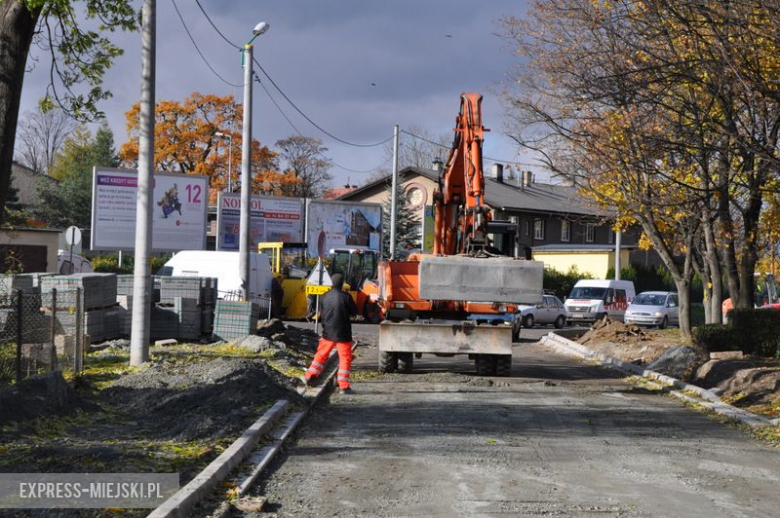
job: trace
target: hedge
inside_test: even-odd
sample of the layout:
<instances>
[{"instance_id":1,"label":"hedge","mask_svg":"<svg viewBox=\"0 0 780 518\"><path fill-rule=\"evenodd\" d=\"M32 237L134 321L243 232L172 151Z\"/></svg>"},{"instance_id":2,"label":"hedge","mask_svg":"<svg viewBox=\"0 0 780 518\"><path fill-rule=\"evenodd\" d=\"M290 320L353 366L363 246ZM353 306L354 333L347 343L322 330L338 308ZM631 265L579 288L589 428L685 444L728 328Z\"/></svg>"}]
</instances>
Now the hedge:
<instances>
[{"instance_id":1,"label":"hedge","mask_svg":"<svg viewBox=\"0 0 780 518\"><path fill-rule=\"evenodd\" d=\"M753 354L761 356L780 356L780 310L772 309L734 309L729 314L729 322L731 327L738 332L741 348L746 354Z\"/></svg>"},{"instance_id":2,"label":"hedge","mask_svg":"<svg viewBox=\"0 0 780 518\"><path fill-rule=\"evenodd\" d=\"M708 324L694 328L692 334L693 342L708 351L717 351L740 350L746 354L761 356L780 357L780 310L768 309L745 309L741 310L732 310L729 314L729 324Z\"/></svg>"},{"instance_id":3,"label":"hedge","mask_svg":"<svg viewBox=\"0 0 780 518\"><path fill-rule=\"evenodd\" d=\"M706 324L694 328L692 331L692 340L694 344L709 352L724 351L733 351L740 350L739 339L734 329L727 325L721 324Z\"/></svg>"}]
</instances>

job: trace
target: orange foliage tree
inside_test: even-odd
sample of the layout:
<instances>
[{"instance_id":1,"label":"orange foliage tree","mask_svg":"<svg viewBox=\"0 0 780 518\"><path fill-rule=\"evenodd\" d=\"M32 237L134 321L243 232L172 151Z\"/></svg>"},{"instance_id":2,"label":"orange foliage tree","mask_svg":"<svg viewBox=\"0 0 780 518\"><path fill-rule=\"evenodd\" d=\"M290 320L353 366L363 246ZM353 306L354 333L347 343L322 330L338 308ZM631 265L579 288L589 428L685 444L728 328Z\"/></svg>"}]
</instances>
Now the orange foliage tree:
<instances>
[{"instance_id":1,"label":"orange foliage tree","mask_svg":"<svg viewBox=\"0 0 780 518\"><path fill-rule=\"evenodd\" d=\"M154 162L155 170L208 176L212 201L216 200L217 191L228 191L228 175L231 171L234 184L240 179L241 169L242 127L243 114L242 105L236 104L233 95L223 97L193 93L182 102L174 101L162 101L157 103L155 113L155 145ZM252 139L252 193L287 196L293 195L299 181L292 174L279 172L276 153ZM120 147L120 158L126 167L137 167L139 139L139 104L135 104L126 114L129 140ZM230 137L219 137L217 132Z\"/></svg>"}]
</instances>

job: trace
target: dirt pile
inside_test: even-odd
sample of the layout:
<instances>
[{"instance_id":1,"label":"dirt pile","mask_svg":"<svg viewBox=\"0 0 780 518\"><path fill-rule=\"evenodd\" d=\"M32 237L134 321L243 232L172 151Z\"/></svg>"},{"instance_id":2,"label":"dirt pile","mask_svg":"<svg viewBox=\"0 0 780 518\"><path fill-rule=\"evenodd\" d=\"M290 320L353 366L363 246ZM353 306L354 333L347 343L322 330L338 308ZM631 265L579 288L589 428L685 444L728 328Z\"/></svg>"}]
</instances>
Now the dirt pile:
<instances>
[{"instance_id":1,"label":"dirt pile","mask_svg":"<svg viewBox=\"0 0 780 518\"><path fill-rule=\"evenodd\" d=\"M643 365L647 365L661 356L669 348L681 345L681 340L662 333L648 330L635 325L622 323L605 318L595 323L577 342L589 348L613 357Z\"/></svg>"},{"instance_id":2,"label":"dirt pile","mask_svg":"<svg viewBox=\"0 0 780 518\"><path fill-rule=\"evenodd\" d=\"M298 352L312 354L316 351L319 339L319 336L310 330L288 325L277 319L270 319L272 320L259 321L257 327L257 334L274 342L284 344L286 348L290 348Z\"/></svg>"},{"instance_id":3,"label":"dirt pile","mask_svg":"<svg viewBox=\"0 0 780 518\"><path fill-rule=\"evenodd\" d=\"M701 366L696 372L694 379L694 383L706 388L719 390L721 398L737 406L775 418L780 417L780 361L754 358L748 358L740 360L711 360Z\"/></svg>"},{"instance_id":4,"label":"dirt pile","mask_svg":"<svg viewBox=\"0 0 780 518\"><path fill-rule=\"evenodd\" d=\"M259 410L278 399L300 400L292 381L269 366L262 359L232 358L220 358L204 363L160 362L139 373L122 377L102 394L112 405L138 422L139 432L147 436L188 441L229 436L242 430L259 415Z\"/></svg>"},{"instance_id":5,"label":"dirt pile","mask_svg":"<svg viewBox=\"0 0 780 518\"><path fill-rule=\"evenodd\" d=\"M59 370L51 373L34 376L23 380L17 385L4 388L0 391L0 425L11 422L22 421L42 416L74 414L78 409L88 409L93 407L84 402L75 391L67 383Z\"/></svg>"}]
</instances>

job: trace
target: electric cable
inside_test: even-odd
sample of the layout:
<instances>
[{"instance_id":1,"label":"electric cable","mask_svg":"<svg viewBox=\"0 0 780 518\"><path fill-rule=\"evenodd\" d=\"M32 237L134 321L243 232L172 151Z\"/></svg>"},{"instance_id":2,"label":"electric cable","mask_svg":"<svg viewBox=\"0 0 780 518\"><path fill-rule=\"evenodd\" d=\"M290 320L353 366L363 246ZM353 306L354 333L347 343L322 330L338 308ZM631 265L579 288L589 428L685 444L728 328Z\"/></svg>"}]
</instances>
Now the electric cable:
<instances>
[{"instance_id":1,"label":"electric cable","mask_svg":"<svg viewBox=\"0 0 780 518\"><path fill-rule=\"evenodd\" d=\"M232 83L224 78L221 74L216 71L206 58L199 48L186 23L179 9L175 0L172 0L174 8L181 22L183 27L196 51L203 61L213 74L221 80L221 81L229 86L236 87L243 86Z\"/></svg>"},{"instance_id":2,"label":"electric cable","mask_svg":"<svg viewBox=\"0 0 780 518\"><path fill-rule=\"evenodd\" d=\"M407 135L412 137L440 147L446 149L451 149L451 147L431 140L402 129L400 133L404 133ZM524 163L511 160L507 160L483 156L483 159L491 160L491 161L509 164L516 164L522 166L531 167L535 167L536 165L528 163Z\"/></svg>"}]
</instances>

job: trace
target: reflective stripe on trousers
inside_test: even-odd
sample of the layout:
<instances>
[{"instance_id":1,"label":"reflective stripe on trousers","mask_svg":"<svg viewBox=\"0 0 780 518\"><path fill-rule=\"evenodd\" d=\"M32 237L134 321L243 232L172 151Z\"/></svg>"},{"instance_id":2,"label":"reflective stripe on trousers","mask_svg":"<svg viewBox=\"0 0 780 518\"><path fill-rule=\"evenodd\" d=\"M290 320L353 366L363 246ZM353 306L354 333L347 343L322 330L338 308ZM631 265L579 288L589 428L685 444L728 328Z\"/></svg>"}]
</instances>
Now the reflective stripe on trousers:
<instances>
[{"instance_id":1,"label":"reflective stripe on trousers","mask_svg":"<svg viewBox=\"0 0 780 518\"><path fill-rule=\"evenodd\" d=\"M310 379L321 374L324 365L334 346L337 348L339 359L339 369L337 375L337 381L340 389L344 389L349 388L350 384L351 363L353 358L352 353L352 342L337 342L321 338L318 347L317 351L311 365L306 373L306 378Z\"/></svg>"}]
</instances>

